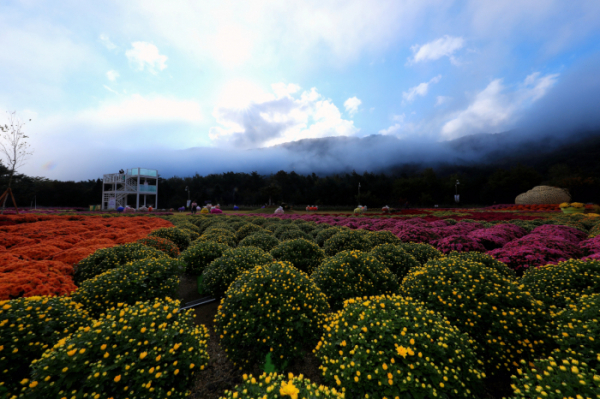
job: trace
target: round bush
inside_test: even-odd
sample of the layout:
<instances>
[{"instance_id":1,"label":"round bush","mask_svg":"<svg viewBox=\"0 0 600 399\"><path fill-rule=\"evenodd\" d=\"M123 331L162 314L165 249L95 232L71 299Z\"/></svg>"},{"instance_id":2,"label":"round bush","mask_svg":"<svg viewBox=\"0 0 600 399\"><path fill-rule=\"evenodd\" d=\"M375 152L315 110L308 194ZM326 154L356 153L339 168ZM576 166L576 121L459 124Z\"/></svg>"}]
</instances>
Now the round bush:
<instances>
[{"instance_id":1,"label":"round bush","mask_svg":"<svg viewBox=\"0 0 600 399\"><path fill-rule=\"evenodd\" d=\"M296 239L282 242L269 253L278 261L286 261L291 263L298 269L310 275L316 267L318 267L325 257L324 253L316 243L303 239Z\"/></svg>"},{"instance_id":2,"label":"round bush","mask_svg":"<svg viewBox=\"0 0 600 399\"><path fill-rule=\"evenodd\" d=\"M312 241L312 238L306 233L298 229L296 230L290 230L282 233L279 237L280 241L294 240L299 239L303 239L308 241Z\"/></svg>"},{"instance_id":3,"label":"round bush","mask_svg":"<svg viewBox=\"0 0 600 399\"><path fill-rule=\"evenodd\" d=\"M191 241L189 234L176 227L163 227L165 228L160 228L151 232L148 236L152 237L156 237L165 238L170 240L176 244L180 251L184 251L190 245Z\"/></svg>"},{"instance_id":4,"label":"round bush","mask_svg":"<svg viewBox=\"0 0 600 399\"><path fill-rule=\"evenodd\" d=\"M81 304L74 302L70 297L29 297L0 302L0 355L0 386L8 390L8 397L17 396L22 386L19 382L29 377L30 373L29 366L33 360L41 357L45 350L52 347L61 339L76 331L80 326L84 326L91 322L87 312L83 309Z\"/></svg>"},{"instance_id":5,"label":"round bush","mask_svg":"<svg viewBox=\"0 0 600 399\"><path fill-rule=\"evenodd\" d=\"M231 284L240 274L257 266L273 262L273 259L271 255L255 247L241 247L234 249L230 249L224 252L222 256L212 262L204 269L203 276L203 283L204 287L209 293L217 298L222 297Z\"/></svg>"},{"instance_id":6,"label":"round bush","mask_svg":"<svg viewBox=\"0 0 600 399\"><path fill-rule=\"evenodd\" d=\"M563 351L571 350L576 353L575 357L580 360L585 362L600 372L600 359L597 358L600 353L600 322L599 318L600 312L600 294L583 295L578 302L572 304L566 309L555 316L555 320L557 327L555 338L559 348Z\"/></svg>"},{"instance_id":7,"label":"round bush","mask_svg":"<svg viewBox=\"0 0 600 399\"><path fill-rule=\"evenodd\" d=\"M427 309L423 305L401 297L395 295L349 299L345 304L343 310L333 315L326 326L324 334L314 351L322 364L320 368L327 383L341 387L348 397L355 398L409 397L414 398L472 398L482 391L482 378L486 376L479 371L480 367L468 338L439 314Z\"/></svg>"},{"instance_id":8,"label":"round bush","mask_svg":"<svg viewBox=\"0 0 600 399\"><path fill-rule=\"evenodd\" d=\"M189 389L197 370L204 369L208 362L207 343L209 336L206 327L194 325L192 310L179 311L179 302L167 298L146 302L141 302L131 306L121 304L96 321L90 328L81 329L59 343L32 364L32 381L28 382L24 397L28 399L40 398L85 397L105 399L126 397L163 398L186 398L190 393Z\"/></svg>"},{"instance_id":9,"label":"round bush","mask_svg":"<svg viewBox=\"0 0 600 399\"><path fill-rule=\"evenodd\" d=\"M312 398L335 399L343 399L346 397L334 388L329 388L313 383L302 375L298 376L289 373L287 378L280 374L275 373L263 374L256 379L251 375L243 374L244 382L238 385L231 391L227 390L219 399L243 399L266 398L277 399L289 396L292 398Z\"/></svg>"},{"instance_id":10,"label":"round bush","mask_svg":"<svg viewBox=\"0 0 600 399\"><path fill-rule=\"evenodd\" d=\"M172 223L177 227L181 229L186 229L190 230L194 232L198 235L200 235L202 231L199 227L187 220L173 220Z\"/></svg>"},{"instance_id":11,"label":"round bush","mask_svg":"<svg viewBox=\"0 0 600 399\"><path fill-rule=\"evenodd\" d=\"M476 343L476 350L481 359L485 359L487 372L493 373L501 369L508 370L522 359L533 359L545 354L551 340L546 329L550 322L550 317L544 310L543 305L529 294L520 288L515 280L483 265L454 258L446 258L429 261L425 266L412 269L404 279L400 293L425 303L429 308L442 314L463 332L468 334Z\"/></svg>"},{"instance_id":12,"label":"round bush","mask_svg":"<svg viewBox=\"0 0 600 399\"><path fill-rule=\"evenodd\" d=\"M136 242L146 246L154 248L166 253L169 257L173 258L177 258L180 254L178 247L171 241L167 239L158 237L147 237L141 239Z\"/></svg>"},{"instance_id":13,"label":"round bush","mask_svg":"<svg viewBox=\"0 0 600 399\"><path fill-rule=\"evenodd\" d=\"M192 275L201 275L207 266L216 259L222 256L224 252L231 248L225 244L209 241L203 242L196 242L183 252L179 258L186 266L185 273Z\"/></svg>"},{"instance_id":14,"label":"round bush","mask_svg":"<svg viewBox=\"0 0 600 399\"><path fill-rule=\"evenodd\" d=\"M264 233L259 232L248 236L238 243L238 247L250 247L250 246L259 248L266 252L269 252L278 245L279 245L280 241L272 235Z\"/></svg>"},{"instance_id":15,"label":"round bush","mask_svg":"<svg viewBox=\"0 0 600 399\"><path fill-rule=\"evenodd\" d=\"M357 251L343 251L332 257L325 260L314 272L311 277L328 298L333 310L341 309L344 301L349 298L387 294L396 294L399 288L398 277L374 257L365 252Z\"/></svg>"},{"instance_id":16,"label":"round bush","mask_svg":"<svg viewBox=\"0 0 600 399\"><path fill-rule=\"evenodd\" d=\"M334 228L328 228L321 231L316 234L315 238L315 242L321 247L323 247L326 241L337 233L342 231L342 229L337 227L332 227Z\"/></svg>"},{"instance_id":17,"label":"round bush","mask_svg":"<svg viewBox=\"0 0 600 399\"><path fill-rule=\"evenodd\" d=\"M168 258L167 254L157 249L138 243L129 243L108 248L100 249L96 251L76 264L73 279L76 285L80 285L84 281L110 270L132 261L149 258Z\"/></svg>"},{"instance_id":18,"label":"round bush","mask_svg":"<svg viewBox=\"0 0 600 399\"><path fill-rule=\"evenodd\" d=\"M588 260L584 261L571 259L567 261L556 264L550 264L537 268L530 268L524 275L521 281L534 297L540 300L550 307L564 308L568 302L575 301L580 295L589 295L595 293L600 293L600 261L594 260Z\"/></svg>"},{"instance_id":19,"label":"round bush","mask_svg":"<svg viewBox=\"0 0 600 399\"><path fill-rule=\"evenodd\" d=\"M235 237L235 230L230 226L226 223L222 222L218 223L215 223L206 228L203 232L203 234L207 234L209 233L216 232L222 234L226 234Z\"/></svg>"},{"instance_id":20,"label":"round bush","mask_svg":"<svg viewBox=\"0 0 600 399\"><path fill-rule=\"evenodd\" d=\"M462 235L452 235L440 239L435 242L437 249L444 254L447 254L452 251L459 252L479 251L482 252L487 249L478 241L470 237Z\"/></svg>"},{"instance_id":21,"label":"round bush","mask_svg":"<svg viewBox=\"0 0 600 399\"><path fill-rule=\"evenodd\" d=\"M265 223L260 227L262 227L266 230L271 233L274 233L275 231L281 224L277 222L267 222L269 223Z\"/></svg>"},{"instance_id":22,"label":"round bush","mask_svg":"<svg viewBox=\"0 0 600 399\"><path fill-rule=\"evenodd\" d=\"M166 257L161 259L146 259L138 260L108 271L84 282L72 294L73 300L82 304L92 315L98 315L107 309L119 303L133 304L138 301L150 300L155 298L174 297L179 286L179 275L184 272L185 267L180 261Z\"/></svg>"},{"instance_id":23,"label":"round bush","mask_svg":"<svg viewBox=\"0 0 600 399\"><path fill-rule=\"evenodd\" d=\"M196 242L211 242L220 243L228 246L234 249L237 245L237 240L234 234L222 229L216 229L209 232L203 234Z\"/></svg>"},{"instance_id":24,"label":"round bush","mask_svg":"<svg viewBox=\"0 0 600 399\"><path fill-rule=\"evenodd\" d=\"M553 352L551 356L545 359L535 361L532 368L525 361L521 361L523 369L518 369L518 376L512 376L513 399L525 399L543 397L560 399L565 398L573 398L600 399L600 376L594 374L594 370L590 369L587 364L572 357L573 353L569 352L563 352L558 350Z\"/></svg>"},{"instance_id":25,"label":"round bush","mask_svg":"<svg viewBox=\"0 0 600 399\"><path fill-rule=\"evenodd\" d=\"M511 269L505 264L497 260L491 256L484 253L478 252L457 252L453 251L448 254L449 257L454 257L461 260L474 262L483 264L487 267L494 269L504 276L516 279L516 275L515 271Z\"/></svg>"},{"instance_id":26,"label":"round bush","mask_svg":"<svg viewBox=\"0 0 600 399\"><path fill-rule=\"evenodd\" d=\"M301 231L296 224L279 224L275 230L274 229L273 235L280 240L282 240L281 236L285 233L291 231Z\"/></svg>"},{"instance_id":27,"label":"round bush","mask_svg":"<svg viewBox=\"0 0 600 399\"><path fill-rule=\"evenodd\" d=\"M339 252L351 250L355 250L367 252L373 248L372 244L369 239L365 237L364 233L352 230L339 232L326 241L323 247L326 255L329 256L333 256Z\"/></svg>"},{"instance_id":28,"label":"round bush","mask_svg":"<svg viewBox=\"0 0 600 399\"><path fill-rule=\"evenodd\" d=\"M301 357L305 351L310 351L318 342L329 307L325 296L308 276L287 262L272 262L255 268L240 275L231 285L222 301L215 319L215 330L228 357L235 363L247 368L264 362L266 354L270 352L274 365L279 368L286 362Z\"/></svg>"},{"instance_id":29,"label":"round bush","mask_svg":"<svg viewBox=\"0 0 600 399\"><path fill-rule=\"evenodd\" d=\"M409 270L415 267L421 266L419 262L411 255L405 251L399 246L391 244L382 244L374 248L369 254L374 257L385 266L393 273L397 276L399 283L405 277Z\"/></svg>"},{"instance_id":30,"label":"round bush","mask_svg":"<svg viewBox=\"0 0 600 399\"><path fill-rule=\"evenodd\" d=\"M194 231L184 227L182 229L180 226L180 229L186 233L187 233L190 238L191 242L195 241L196 240L200 237L200 236L201 235Z\"/></svg>"},{"instance_id":31,"label":"round bush","mask_svg":"<svg viewBox=\"0 0 600 399\"><path fill-rule=\"evenodd\" d=\"M420 243L403 243L400 247L410 254L415 257L416 260L423 265L430 260L435 259L442 258L443 254L434 247L428 244Z\"/></svg>"},{"instance_id":32,"label":"round bush","mask_svg":"<svg viewBox=\"0 0 600 399\"><path fill-rule=\"evenodd\" d=\"M372 246L374 247L385 244L389 244L398 245L402 244L399 238L389 231L385 230L382 230L369 233L368 238L371 242Z\"/></svg>"},{"instance_id":33,"label":"round bush","mask_svg":"<svg viewBox=\"0 0 600 399\"><path fill-rule=\"evenodd\" d=\"M240 241L249 236L250 235L260 232L265 232L265 230L261 227L257 225L250 223L249 223L242 226L237 230L236 235L237 240Z\"/></svg>"}]
</instances>

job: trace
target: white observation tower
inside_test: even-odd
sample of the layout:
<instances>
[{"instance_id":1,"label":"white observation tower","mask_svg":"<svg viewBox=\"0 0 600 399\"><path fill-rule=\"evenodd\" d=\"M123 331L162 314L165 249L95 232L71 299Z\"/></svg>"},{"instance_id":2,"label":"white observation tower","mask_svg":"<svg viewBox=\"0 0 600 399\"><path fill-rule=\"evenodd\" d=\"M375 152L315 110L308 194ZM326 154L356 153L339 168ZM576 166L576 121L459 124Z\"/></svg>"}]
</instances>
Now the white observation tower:
<instances>
[{"instance_id":1,"label":"white observation tower","mask_svg":"<svg viewBox=\"0 0 600 399\"><path fill-rule=\"evenodd\" d=\"M147 196L154 197L154 208L157 209L157 197L158 175L157 169L132 168L118 173L106 174L103 177L102 210L116 209L120 206L125 207L128 203L128 195L135 195L135 207L137 210L140 206L140 195L144 196L142 205L146 206L147 202Z\"/></svg>"}]
</instances>

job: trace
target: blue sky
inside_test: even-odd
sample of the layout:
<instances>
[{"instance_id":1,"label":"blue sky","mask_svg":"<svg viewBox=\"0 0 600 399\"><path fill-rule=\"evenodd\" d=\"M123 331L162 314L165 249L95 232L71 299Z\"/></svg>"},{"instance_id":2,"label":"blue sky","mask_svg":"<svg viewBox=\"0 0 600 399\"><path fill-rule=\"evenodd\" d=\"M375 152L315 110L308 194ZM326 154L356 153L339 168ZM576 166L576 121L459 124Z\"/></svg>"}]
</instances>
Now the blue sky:
<instances>
[{"instance_id":1,"label":"blue sky","mask_svg":"<svg viewBox=\"0 0 600 399\"><path fill-rule=\"evenodd\" d=\"M531 125L545 112L542 105L571 95L589 104L594 100L576 91L590 89L584 78L600 68L600 1L567 2L554 0L456 1L217 1L76 1L8 0L0 2L0 111L15 111L24 120L33 119L25 126L34 154L20 172L57 179L87 179L137 166L173 171L172 165L184 162L180 154L188 148L203 147L202 154L219 153L219 159L185 158L189 168L176 170L182 173L251 169L259 162L256 157L240 166L239 159L248 149L261 148L301 139L340 136L390 135L406 141L437 142L477 133L494 133ZM265 156L280 159L282 155L266 152Z\"/></svg>"}]
</instances>

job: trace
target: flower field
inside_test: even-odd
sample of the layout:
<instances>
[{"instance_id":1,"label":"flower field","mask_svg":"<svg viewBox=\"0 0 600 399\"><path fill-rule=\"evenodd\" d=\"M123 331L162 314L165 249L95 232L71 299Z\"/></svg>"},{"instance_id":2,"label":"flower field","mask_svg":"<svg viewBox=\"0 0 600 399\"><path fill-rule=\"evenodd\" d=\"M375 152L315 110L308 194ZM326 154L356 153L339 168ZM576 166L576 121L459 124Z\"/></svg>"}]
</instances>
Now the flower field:
<instances>
[{"instance_id":1,"label":"flower field","mask_svg":"<svg viewBox=\"0 0 600 399\"><path fill-rule=\"evenodd\" d=\"M341 214L238 215L84 216L29 215L4 217L0 229L0 397L12 398L353 398L600 398L600 217L594 214L562 214L556 206L516 209L498 206L481 210L410 209L391 214L352 216ZM198 289L219 299L219 306L180 310L181 284L198 276Z\"/></svg>"}]
</instances>

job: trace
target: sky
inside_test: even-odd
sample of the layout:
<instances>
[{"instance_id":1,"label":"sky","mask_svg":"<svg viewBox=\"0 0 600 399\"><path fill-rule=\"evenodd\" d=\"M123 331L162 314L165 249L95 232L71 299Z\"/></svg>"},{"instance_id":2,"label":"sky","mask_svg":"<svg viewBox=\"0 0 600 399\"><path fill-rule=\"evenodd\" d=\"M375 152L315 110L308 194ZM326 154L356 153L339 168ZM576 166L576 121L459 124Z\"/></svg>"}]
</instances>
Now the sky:
<instances>
[{"instance_id":1,"label":"sky","mask_svg":"<svg viewBox=\"0 0 600 399\"><path fill-rule=\"evenodd\" d=\"M567 136L578 128L600 128L600 77L600 1L525 0L477 1L402 0L286 1L254 0L247 1L69 0L3 0L0 7L0 120L13 110L24 122L33 154L18 172L61 180L94 179L123 168L156 168L163 176L234 172L293 170L310 173L308 165L319 165L319 158L307 159L278 145L298 140L345 136L358 140L358 147L340 152L328 162L364 171L392 160L427 157L429 149L462 136L520 130L523 134L550 129ZM384 144L367 148L364 139L374 135Z\"/></svg>"}]
</instances>

